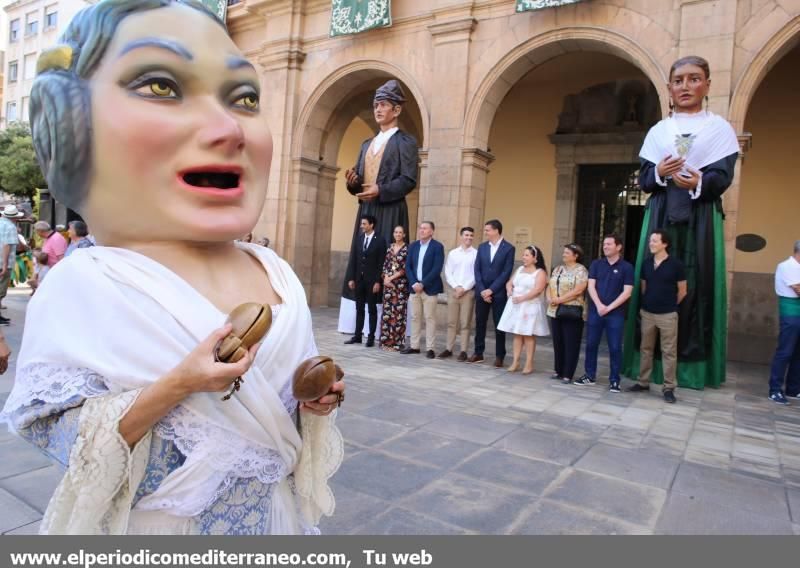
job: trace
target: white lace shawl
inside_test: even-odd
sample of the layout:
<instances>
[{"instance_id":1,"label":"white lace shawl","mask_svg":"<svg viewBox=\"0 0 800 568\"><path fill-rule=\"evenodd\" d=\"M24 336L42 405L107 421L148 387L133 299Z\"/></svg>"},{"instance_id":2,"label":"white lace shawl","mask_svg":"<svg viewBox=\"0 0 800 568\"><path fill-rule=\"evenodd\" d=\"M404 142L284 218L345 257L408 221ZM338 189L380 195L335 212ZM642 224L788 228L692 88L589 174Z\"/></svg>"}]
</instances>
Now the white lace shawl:
<instances>
[{"instance_id":1,"label":"white lace shawl","mask_svg":"<svg viewBox=\"0 0 800 568\"><path fill-rule=\"evenodd\" d=\"M705 120L689 121L691 131L683 132L684 128L679 128L678 121L674 116L663 119L650 129L640 151L640 157L653 163L657 164L668 155L679 156L676 146L676 137L683 135L691 135L696 137L691 144L691 148L686 156L686 164L694 169L699 170L728 156L737 153L740 149L737 137L733 128L724 118L708 111L704 111Z\"/></svg>"},{"instance_id":2,"label":"white lace shawl","mask_svg":"<svg viewBox=\"0 0 800 568\"><path fill-rule=\"evenodd\" d=\"M15 385L3 411L6 416L37 401L59 404L78 396L108 398L145 387L173 368L203 339L223 324L225 316L186 282L159 263L131 251L107 247L82 248L56 266L29 305ZM222 402L218 393L194 394L156 425L156 433L175 442L186 458L184 464L167 476L156 491L137 502L136 509L160 511L173 516L190 517L201 513L237 477L257 477L265 483L277 483L294 472L299 504L278 503L274 506L299 507L304 525L315 525L323 514L332 515L335 503L327 481L342 463L342 438L331 417L302 416L302 440L286 407L292 373L303 359L316 353L304 290L289 266L269 249L252 245L239 245L262 262L274 288L284 303L239 392L230 401ZM82 472L70 471L72 485L95 484L91 466ZM111 393L99 393L96 378L100 377ZM95 448L98 459L103 460L102 448ZM282 531L291 532L297 528L282 527ZM132 301L135 296L149 301ZM113 424L125 414L119 413Z\"/></svg>"}]
</instances>

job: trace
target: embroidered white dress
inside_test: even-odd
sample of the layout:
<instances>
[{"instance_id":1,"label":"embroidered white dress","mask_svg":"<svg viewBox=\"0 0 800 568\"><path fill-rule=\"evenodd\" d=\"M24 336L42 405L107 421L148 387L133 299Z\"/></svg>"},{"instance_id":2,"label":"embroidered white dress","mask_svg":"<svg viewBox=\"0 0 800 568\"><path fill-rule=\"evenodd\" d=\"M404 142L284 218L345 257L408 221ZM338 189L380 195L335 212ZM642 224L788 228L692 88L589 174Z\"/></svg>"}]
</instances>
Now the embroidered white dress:
<instances>
[{"instance_id":1,"label":"embroidered white dress","mask_svg":"<svg viewBox=\"0 0 800 568\"><path fill-rule=\"evenodd\" d=\"M332 515L335 502L327 482L342 462L343 443L333 418L302 414L300 433L296 426L297 403L291 395L291 375L301 361L317 353L311 330L311 320L302 286L286 263L268 249L239 242L239 246L260 260L283 304L273 308L274 322L239 392L225 403L217 392L191 395L158 423L132 450L119 435L118 424L143 388L169 371L212 331L222 325L226 316L175 274L154 261L131 251L102 247L79 250L54 268L30 304L14 388L0 416L11 428L68 468L41 521L42 534L289 534L313 532L322 514Z\"/></svg>"},{"instance_id":2,"label":"embroidered white dress","mask_svg":"<svg viewBox=\"0 0 800 568\"><path fill-rule=\"evenodd\" d=\"M508 300L498 325L498 329L510 333L527 336L549 336L549 331L543 302L544 292L535 298L517 304L513 303L511 298L523 296L530 293L535 286L536 277L542 270L538 269L532 273L524 272L523 267L519 267L514 275L512 296Z\"/></svg>"}]
</instances>

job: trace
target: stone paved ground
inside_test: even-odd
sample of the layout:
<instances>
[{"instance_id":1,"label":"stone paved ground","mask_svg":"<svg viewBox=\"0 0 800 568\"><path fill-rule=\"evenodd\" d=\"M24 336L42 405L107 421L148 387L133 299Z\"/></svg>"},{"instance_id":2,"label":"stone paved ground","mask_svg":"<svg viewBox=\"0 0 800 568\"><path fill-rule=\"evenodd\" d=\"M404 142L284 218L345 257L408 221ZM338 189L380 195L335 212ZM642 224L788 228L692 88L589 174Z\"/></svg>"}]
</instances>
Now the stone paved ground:
<instances>
[{"instance_id":1,"label":"stone paved ground","mask_svg":"<svg viewBox=\"0 0 800 568\"><path fill-rule=\"evenodd\" d=\"M346 440L346 460L333 480L337 498L337 514L321 524L327 534L553 534L676 534L800 534L800 404L781 408L764 397L766 367L731 364L725 388L701 392L678 390L678 405L665 405L656 390L647 395L609 394L605 384L592 387L568 386L548 379L553 354L548 341L541 341L534 375L526 377L490 367L391 354L359 346L343 346L345 337L335 332L336 309L315 309L315 327L321 352L333 356L347 371L348 395L338 420ZM3 431L0 444L0 533L33 533L60 475L58 469L33 449ZM7 301L14 325L4 330L17 350L26 296L17 290ZM13 371L0 378L0 399L11 389Z\"/></svg>"}]
</instances>

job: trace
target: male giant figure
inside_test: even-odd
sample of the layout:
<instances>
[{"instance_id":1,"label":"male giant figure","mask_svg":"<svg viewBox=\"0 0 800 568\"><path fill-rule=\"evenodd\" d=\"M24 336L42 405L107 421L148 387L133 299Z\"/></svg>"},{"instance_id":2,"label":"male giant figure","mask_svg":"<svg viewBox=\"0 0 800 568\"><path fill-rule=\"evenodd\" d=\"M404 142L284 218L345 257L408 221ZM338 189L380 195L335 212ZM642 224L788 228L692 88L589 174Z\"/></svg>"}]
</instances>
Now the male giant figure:
<instances>
[{"instance_id":1,"label":"male giant figure","mask_svg":"<svg viewBox=\"0 0 800 568\"><path fill-rule=\"evenodd\" d=\"M360 244L359 235L360 221L366 214L376 218L376 229L387 244L393 242L393 229L399 225L409 234L409 219L406 197L417 186L418 168L418 145L414 138L398 128L398 120L407 99L398 81L390 80L376 90L373 103L374 118L380 130L376 136L363 142L355 168L345 171L348 191L359 199L359 208L357 213L351 246L351 256ZM345 278L341 313L352 313L353 292L348 286L349 279ZM358 334L363 330L355 330Z\"/></svg>"}]
</instances>

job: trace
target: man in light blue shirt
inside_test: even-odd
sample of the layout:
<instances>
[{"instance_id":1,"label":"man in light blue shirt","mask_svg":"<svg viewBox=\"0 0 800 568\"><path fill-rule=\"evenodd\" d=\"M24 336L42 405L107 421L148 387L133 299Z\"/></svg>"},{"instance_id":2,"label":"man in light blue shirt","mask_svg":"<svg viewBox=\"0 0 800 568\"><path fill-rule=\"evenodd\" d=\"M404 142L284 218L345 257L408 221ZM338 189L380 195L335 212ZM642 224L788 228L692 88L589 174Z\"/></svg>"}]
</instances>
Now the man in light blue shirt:
<instances>
[{"instance_id":1,"label":"man in light blue shirt","mask_svg":"<svg viewBox=\"0 0 800 568\"><path fill-rule=\"evenodd\" d=\"M0 305L7 294L12 272L15 268L16 260L16 249L19 239L16 223L17 219L24 217L24 213L20 212L15 205L7 205L0 216L0 265ZM5 325L10 325L10 319L0 316L0 324Z\"/></svg>"}]
</instances>

